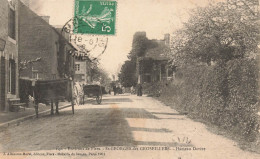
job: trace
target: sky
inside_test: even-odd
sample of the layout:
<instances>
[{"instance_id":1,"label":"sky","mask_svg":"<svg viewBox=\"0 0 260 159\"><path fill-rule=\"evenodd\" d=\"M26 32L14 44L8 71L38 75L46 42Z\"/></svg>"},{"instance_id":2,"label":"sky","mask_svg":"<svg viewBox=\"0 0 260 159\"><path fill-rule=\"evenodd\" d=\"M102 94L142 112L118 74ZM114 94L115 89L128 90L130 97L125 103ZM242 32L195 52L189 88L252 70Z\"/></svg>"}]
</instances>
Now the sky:
<instances>
[{"instance_id":1,"label":"sky","mask_svg":"<svg viewBox=\"0 0 260 159\"><path fill-rule=\"evenodd\" d=\"M108 45L106 50L102 56L100 56L100 66L111 75L113 74L117 74L120 70L121 65L127 60L127 56L131 49L133 37L134 33L138 31L145 31L148 38L151 39L163 39L165 33L171 33L175 30L181 27L182 22L185 22L188 18L188 14L189 10L197 6L204 6L208 4L208 0L117 0L117 8L116 31L116 36L108 36ZM74 0L31 0L30 6L33 11L40 15L46 15L50 16L50 25L64 25L69 19L73 17L74 5Z\"/></svg>"}]
</instances>

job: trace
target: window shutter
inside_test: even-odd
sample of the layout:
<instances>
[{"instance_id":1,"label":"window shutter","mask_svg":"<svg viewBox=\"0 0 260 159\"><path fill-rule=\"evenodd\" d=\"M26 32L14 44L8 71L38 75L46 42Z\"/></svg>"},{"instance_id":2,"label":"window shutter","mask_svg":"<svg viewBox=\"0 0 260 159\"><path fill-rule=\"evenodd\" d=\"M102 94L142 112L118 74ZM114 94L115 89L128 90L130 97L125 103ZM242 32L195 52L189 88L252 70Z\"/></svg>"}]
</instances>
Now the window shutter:
<instances>
[{"instance_id":1,"label":"window shutter","mask_svg":"<svg viewBox=\"0 0 260 159\"><path fill-rule=\"evenodd\" d=\"M15 70L16 66L15 61L13 60L11 60L11 94L15 94L16 88L16 68Z\"/></svg>"},{"instance_id":2,"label":"window shutter","mask_svg":"<svg viewBox=\"0 0 260 159\"><path fill-rule=\"evenodd\" d=\"M9 26L8 33L9 37L10 37L15 40L15 11L14 10L10 8L9 11Z\"/></svg>"}]
</instances>

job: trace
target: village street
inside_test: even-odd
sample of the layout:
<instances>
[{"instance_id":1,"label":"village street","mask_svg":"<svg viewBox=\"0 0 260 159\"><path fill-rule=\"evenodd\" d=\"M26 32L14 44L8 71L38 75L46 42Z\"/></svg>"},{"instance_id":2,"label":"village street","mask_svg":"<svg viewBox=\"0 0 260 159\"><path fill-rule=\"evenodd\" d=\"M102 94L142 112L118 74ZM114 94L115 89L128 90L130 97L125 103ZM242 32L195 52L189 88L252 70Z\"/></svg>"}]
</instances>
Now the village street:
<instances>
[{"instance_id":1,"label":"village street","mask_svg":"<svg viewBox=\"0 0 260 159\"><path fill-rule=\"evenodd\" d=\"M1 152L5 152L9 151L18 152L52 152L57 154L57 152L67 152L68 146L71 150L76 149L80 152L99 152L102 156L93 156L89 155L89 158L124 158L138 156L137 158L165 158L184 159L188 158L227 159L255 159L260 158L259 155L239 149L236 143L222 136L214 134L208 131L205 125L194 121L181 114L150 97L139 97L132 95L120 95L114 96L106 95L100 106L93 101L88 100L85 105L75 107L75 114L73 115L70 108L62 109L59 115L52 116L48 115L41 116L37 119L30 119L19 124L10 127L6 130L0 132L0 139L1 143L0 148ZM138 146L139 151L131 150L112 150L111 146L123 146L123 148ZM100 147L99 151L93 151L81 150L90 147ZM161 150L151 150L156 147ZM85 156L77 156L76 159ZM63 149L65 151L58 151ZM164 147L170 147L165 149Z\"/></svg>"}]
</instances>

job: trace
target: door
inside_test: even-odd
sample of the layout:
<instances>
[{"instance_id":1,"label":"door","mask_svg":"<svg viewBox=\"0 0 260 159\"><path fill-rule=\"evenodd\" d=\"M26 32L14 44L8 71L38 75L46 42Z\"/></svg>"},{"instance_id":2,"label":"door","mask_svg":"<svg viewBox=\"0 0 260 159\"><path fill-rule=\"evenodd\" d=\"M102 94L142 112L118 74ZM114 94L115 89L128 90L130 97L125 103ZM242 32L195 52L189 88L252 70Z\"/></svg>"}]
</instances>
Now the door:
<instances>
[{"instance_id":1,"label":"door","mask_svg":"<svg viewBox=\"0 0 260 159\"><path fill-rule=\"evenodd\" d=\"M5 86L6 88L5 80L6 76L5 63L5 58L3 57L1 57L1 61L0 66L1 67L0 70L0 85L1 83L0 90L1 88L0 93L0 100L1 110L5 110L5 88L6 90Z\"/></svg>"}]
</instances>

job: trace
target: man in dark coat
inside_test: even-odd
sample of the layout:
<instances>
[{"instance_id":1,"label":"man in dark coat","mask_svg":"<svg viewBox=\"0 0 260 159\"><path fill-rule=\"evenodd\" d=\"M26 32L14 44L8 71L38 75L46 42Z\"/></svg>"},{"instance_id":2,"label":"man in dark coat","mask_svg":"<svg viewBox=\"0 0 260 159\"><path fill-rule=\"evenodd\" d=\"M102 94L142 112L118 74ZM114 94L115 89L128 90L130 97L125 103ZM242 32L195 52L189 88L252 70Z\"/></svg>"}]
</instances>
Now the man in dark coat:
<instances>
[{"instance_id":1,"label":"man in dark coat","mask_svg":"<svg viewBox=\"0 0 260 159\"><path fill-rule=\"evenodd\" d=\"M137 84L137 96L142 96L142 86L139 82L139 84Z\"/></svg>"},{"instance_id":2,"label":"man in dark coat","mask_svg":"<svg viewBox=\"0 0 260 159\"><path fill-rule=\"evenodd\" d=\"M115 96L117 92L116 87L114 84L113 89L114 94Z\"/></svg>"}]
</instances>

